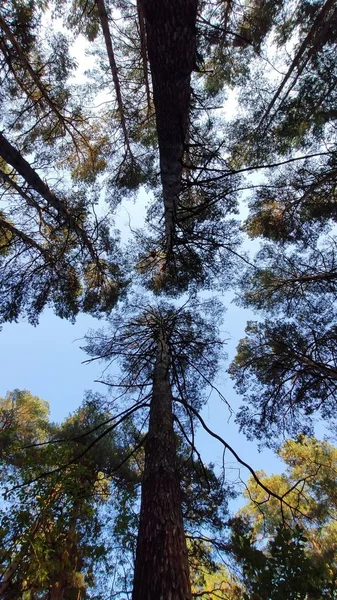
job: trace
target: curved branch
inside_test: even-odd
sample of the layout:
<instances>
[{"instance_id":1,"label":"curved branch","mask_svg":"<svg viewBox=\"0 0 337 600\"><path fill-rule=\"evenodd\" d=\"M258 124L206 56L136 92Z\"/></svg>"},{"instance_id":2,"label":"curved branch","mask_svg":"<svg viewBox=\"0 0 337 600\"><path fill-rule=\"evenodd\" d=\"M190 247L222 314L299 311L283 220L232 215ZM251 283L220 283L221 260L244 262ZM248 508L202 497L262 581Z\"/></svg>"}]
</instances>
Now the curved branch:
<instances>
[{"instance_id":1,"label":"curved branch","mask_svg":"<svg viewBox=\"0 0 337 600\"><path fill-rule=\"evenodd\" d=\"M203 419L200 415L198 411L188 404L187 407L197 418L207 433L212 437L216 439L228 449L238 462L248 470L251 474L256 483L270 496L271 496L278 500L281 504L285 504L290 510L303 514L297 507L294 507L284 500L285 496L290 492L288 491L281 496L274 492L263 483L253 468L249 464L242 460L236 452L221 436L214 432L208 427Z\"/></svg>"},{"instance_id":2,"label":"curved branch","mask_svg":"<svg viewBox=\"0 0 337 600\"><path fill-rule=\"evenodd\" d=\"M60 472L72 465L77 463L84 455L102 439L133 413L143 407L142 405L137 405L120 419L119 421L108 428L96 438L80 453L66 463L49 471L46 471L34 478L17 485L16 485L9 489L7 493L9 493L27 486L40 480ZM133 451L128 458L141 446L145 439L144 437L142 441ZM123 459L122 464L112 471L116 471L128 459Z\"/></svg>"}]
</instances>

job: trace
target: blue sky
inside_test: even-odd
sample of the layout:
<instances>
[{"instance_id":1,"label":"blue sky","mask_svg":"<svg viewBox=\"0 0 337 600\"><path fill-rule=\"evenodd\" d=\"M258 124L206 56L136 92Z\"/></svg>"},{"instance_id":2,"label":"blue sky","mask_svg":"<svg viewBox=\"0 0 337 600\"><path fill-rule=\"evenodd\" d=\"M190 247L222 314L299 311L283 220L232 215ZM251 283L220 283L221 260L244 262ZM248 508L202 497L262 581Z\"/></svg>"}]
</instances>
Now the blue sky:
<instances>
[{"instance_id":1,"label":"blue sky","mask_svg":"<svg viewBox=\"0 0 337 600\"><path fill-rule=\"evenodd\" d=\"M5 324L0 335L0 358L2 369L1 387L0 394L3 396L7 390L11 390L15 388L26 389L49 402L51 407L51 418L57 421L61 420L80 405L85 389L93 388L93 381L97 373L97 366L80 364L86 357L80 347L84 342L83 337L88 329L99 325L98 321L90 317L81 315L75 325L54 316L51 310L45 310L36 328L23 321Z\"/></svg>"},{"instance_id":2,"label":"blue sky","mask_svg":"<svg viewBox=\"0 0 337 600\"><path fill-rule=\"evenodd\" d=\"M94 390L104 394L106 390L104 385L96 383L106 365L95 362L88 364L82 364L88 358L81 348L85 343L84 337L90 329L97 329L104 326L104 321L81 314L74 324L56 317L49 308L42 315L38 326L34 327L22 319L17 323L6 323L0 334L0 363L2 367L2 376L0 384L0 397L15 388L26 389L50 403L52 421L61 421L79 407L87 390ZM202 415L208 426L225 439L245 462L249 463L255 470L264 470L269 473L284 470L281 461L269 450L258 451L256 442L248 442L244 435L239 433L234 421L235 415L230 418L226 406L214 392L203 410ZM244 334L247 319L258 319L252 312L238 307L231 301L234 294L223 294L218 297L223 301L226 311L221 331L222 337L227 340L225 351L228 356L215 384L235 411L242 402L235 393L229 376L226 370L234 356L237 343ZM121 240L124 244L130 237L129 223L133 230L143 225L147 205L152 197L141 191L136 201L126 201L119 207L115 216L116 227L121 231ZM213 462L220 466L222 462L223 447L205 432L200 429L197 435L198 447L205 462ZM232 455L227 450L225 459L229 481L237 481L239 474L245 480L249 474L245 469L240 469ZM254 252L258 248L254 242ZM100 207L104 213L104 204Z\"/></svg>"},{"instance_id":3,"label":"blue sky","mask_svg":"<svg viewBox=\"0 0 337 600\"><path fill-rule=\"evenodd\" d=\"M105 393L104 385L93 383L100 375L104 366L96 362L89 364L82 364L87 357L80 347L84 345L84 337L88 330L102 327L105 323L85 315L80 315L74 325L53 315L52 310L45 310L37 327L33 327L23 320L18 323L5 324L0 335L0 362L2 369L0 396L4 396L7 391L17 388L26 389L50 403L52 420L60 421L73 411L81 404L85 391L91 389ZM229 414L225 404L213 393L203 412L203 417L209 426L228 441L243 459L256 469L263 469L270 472L280 469L281 464L272 452L265 450L260 454L257 449L257 443L248 442L244 436L238 432L233 415L229 421ZM225 317L222 332L225 338L231 337L227 344L226 350L229 356L226 366L233 357L236 344L243 333L247 316L243 310L228 302L225 295L224 300L228 307ZM198 438L198 446L205 461L222 464L222 449L218 442L210 438L206 433L199 431ZM235 410L241 402L234 392L228 375L223 369L218 378L217 384L226 398ZM226 461L229 479L236 480L238 475L237 464L231 455L227 451ZM241 474L245 479L248 475L241 470Z\"/></svg>"}]
</instances>

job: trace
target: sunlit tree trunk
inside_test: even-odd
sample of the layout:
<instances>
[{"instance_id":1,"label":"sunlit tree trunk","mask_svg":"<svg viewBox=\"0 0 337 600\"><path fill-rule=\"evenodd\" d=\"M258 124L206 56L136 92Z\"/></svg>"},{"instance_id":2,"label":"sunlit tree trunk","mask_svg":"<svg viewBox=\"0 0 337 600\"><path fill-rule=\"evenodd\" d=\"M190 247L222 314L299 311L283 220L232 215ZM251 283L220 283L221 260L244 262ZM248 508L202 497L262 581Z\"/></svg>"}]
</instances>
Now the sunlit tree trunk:
<instances>
[{"instance_id":1,"label":"sunlit tree trunk","mask_svg":"<svg viewBox=\"0 0 337 600\"><path fill-rule=\"evenodd\" d=\"M158 352L153 379L153 389L150 413L149 431L145 446L145 463L142 487L142 496L134 581L133 600L191 600L191 592L186 543L183 526L180 485L176 456L176 440L173 427L172 394L169 375L170 351L163 331L158 346Z\"/></svg>"}]
</instances>

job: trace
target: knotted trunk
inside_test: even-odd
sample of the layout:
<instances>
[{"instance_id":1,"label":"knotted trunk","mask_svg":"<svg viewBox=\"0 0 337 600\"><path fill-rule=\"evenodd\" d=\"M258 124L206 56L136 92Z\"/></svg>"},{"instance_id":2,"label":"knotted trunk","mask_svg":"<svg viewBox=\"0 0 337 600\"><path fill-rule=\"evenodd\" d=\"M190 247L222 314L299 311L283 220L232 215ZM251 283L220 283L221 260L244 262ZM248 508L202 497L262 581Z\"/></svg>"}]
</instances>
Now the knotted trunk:
<instances>
[{"instance_id":1,"label":"knotted trunk","mask_svg":"<svg viewBox=\"0 0 337 600\"><path fill-rule=\"evenodd\" d=\"M169 376L170 356L168 346L163 335L158 347L158 355L154 371L152 401L151 400L149 431L145 446L145 463L142 490L141 508L134 581L133 600L191 600L191 593L186 543L183 526L179 473L177 469L176 440L173 427L172 396Z\"/></svg>"}]
</instances>

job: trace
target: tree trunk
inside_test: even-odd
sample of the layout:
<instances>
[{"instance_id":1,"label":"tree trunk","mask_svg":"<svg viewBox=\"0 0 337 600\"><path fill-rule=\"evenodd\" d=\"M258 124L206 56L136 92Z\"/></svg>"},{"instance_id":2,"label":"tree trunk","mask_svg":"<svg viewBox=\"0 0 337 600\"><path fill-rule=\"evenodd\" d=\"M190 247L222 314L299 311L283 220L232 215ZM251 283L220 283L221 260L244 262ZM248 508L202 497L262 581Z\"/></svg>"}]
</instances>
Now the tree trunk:
<instances>
[{"instance_id":1,"label":"tree trunk","mask_svg":"<svg viewBox=\"0 0 337 600\"><path fill-rule=\"evenodd\" d=\"M186 543L183 526L180 485L176 461L176 441L173 426L172 395L169 377L170 355L164 334L159 342L157 359L154 371L149 430L145 446L145 463L142 490L141 508L137 547L133 593L133 600L191 600L191 593Z\"/></svg>"},{"instance_id":2,"label":"tree trunk","mask_svg":"<svg viewBox=\"0 0 337 600\"><path fill-rule=\"evenodd\" d=\"M49 206L53 207L58 213L66 219L73 230L78 236L82 242L84 247L88 250L94 262L97 263L98 259L94 248L84 229L82 228L64 202L56 196L38 174L24 158L21 154L0 132L0 157L17 171L27 184L45 200Z\"/></svg>"},{"instance_id":3,"label":"tree trunk","mask_svg":"<svg viewBox=\"0 0 337 600\"><path fill-rule=\"evenodd\" d=\"M114 85L117 101L119 115L124 138L125 145L128 152L132 155L129 137L127 129L124 107L118 73L111 36L108 17L104 0L96 0L96 5L100 19L101 27L105 42L109 63Z\"/></svg>"},{"instance_id":4,"label":"tree trunk","mask_svg":"<svg viewBox=\"0 0 337 600\"><path fill-rule=\"evenodd\" d=\"M5 593L7 589L11 584L13 576L15 573L19 565L19 561L14 561L8 568L5 572L1 581L0 582L0 597L2 597Z\"/></svg>"},{"instance_id":5,"label":"tree trunk","mask_svg":"<svg viewBox=\"0 0 337 600\"><path fill-rule=\"evenodd\" d=\"M328 281L337 279L337 272L320 272L316 273L294 277L286 278L283 279L281 278L276 279L276 282L281 285L297 283L312 283L318 281Z\"/></svg>"},{"instance_id":6,"label":"tree trunk","mask_svg":"<svg viewBox=\"0 0 337 600\"><path fill-rule=\"evenodd\" d=\"M147 46L152 78L160 159L160 166L165 214L165 228L167 252L171 251L174 233L178 199L181 191L181 182L183 166L184 145L188 129L188 122L190 99L190 84L191 72L195 69L196 59L196 30L197 0L142 0L141 4L146 23Z\"/></svg>"}]
</instances>

